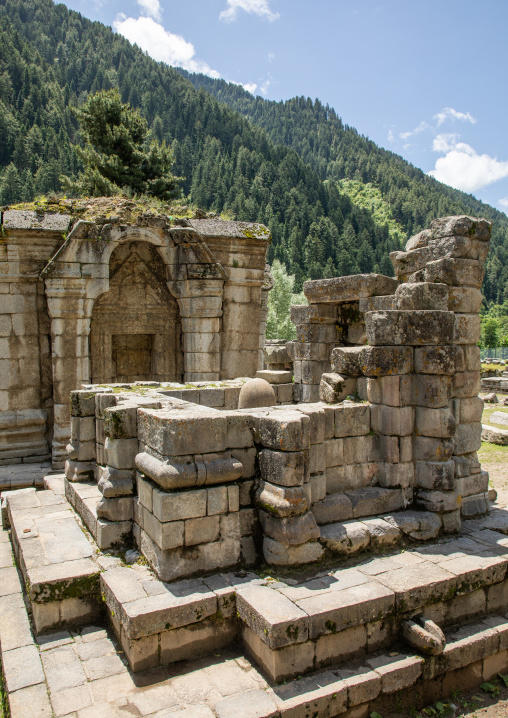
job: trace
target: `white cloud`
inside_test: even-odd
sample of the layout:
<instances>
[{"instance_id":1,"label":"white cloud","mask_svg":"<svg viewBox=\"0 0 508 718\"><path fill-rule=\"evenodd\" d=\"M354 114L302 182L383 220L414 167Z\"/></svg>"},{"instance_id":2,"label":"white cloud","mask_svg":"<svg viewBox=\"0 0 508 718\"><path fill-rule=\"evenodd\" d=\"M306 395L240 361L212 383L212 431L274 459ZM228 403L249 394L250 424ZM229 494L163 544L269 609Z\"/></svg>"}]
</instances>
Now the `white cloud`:
<instances>
[{"instance_id":1,"label":"white cloud","mask_svg":"<svg viewBox=\"0 0 508 718\"><path fill-rule=\"evenodd\" d=\"M433 139L432 150L441 153L445 153L454 149L457 144L458 140L460 136L456 133L443 133L439 134Z\"/></svg>"},{"instance_id":2,"label":"white cloud","mask_svg":"<svg viewBox=\"0 0 508 718\"><path fill-rule=\"evenodd\" d=\"M252 94L254 94L257 88L258 87L256 83L246 83L241 86L248 92Z\"/></svg>"},{"instance_id":3,"label":"white cloud","mask_svg":"<svg viewBox=\"0 0 508 718\"><path fill-rule=\"evenodd\" d=\"M440 181L453 187L470 193L489 185L508 176L508 161L501 161L486 154L479 154L469 145L463 142L452 142L449 137L438 142L438 151L446 152L445 156L437 159L434 170L427 173ZM447 137L443 135L437 137Z\"/></svg>"},{"instance_id":4,"label":"white cloud","mask_svg":"<svg viewBox=\"0 0 508 718\"><path fill-rule=\"evenodd\" d=\"M498 203L503 207L508 209L508 197L503 197L505 198L501 198Z\"/></svg>"},{"instance_id":5,"label":"white cloud","mask_svg":"<svg viewBox=\"0 0 508 718\"><path fill-rule=\"evenodd\" d=\"M433 116L435 120L436 118L438 127L442 125L447 119L454 120L467 121L472 124L476 124L476 119L468 112L464 113L456 110L450 107L446 107L440 112Z\"/></svg>"},{"instance_id":6,"label":"white cloud","mask_svg":"<svg viewBox=\"0 0 508 718\"><path fill-rule=\"evenodd\" d=\"M271 86L272 82L272 81L271 78L267 79L262 83L260 87L260 91L263 95L267 95L268 93L269 87Z\"/></svg>"},{"instance_id":7,"label":"white cloud","mask_svg":"<svg viewBox=\"0 0 508 718\"><path fill-rule=\"evenodd\" d=\"M268 20L273 21L279 18L281 14L272 11L269 5L269 0L227 0L228 7L220 13L219 18L227 22L231 22L237 19L238 13L241 9L247 13L253 14Z\"/></svg>"},{"instance_id":8,"label":"white cloud","mask_svg":"<svg viewBox=\"0 0 508 718\"><path fill-rule=\"evenodd\" d=\"M387 139L391 144L394 140L394 134L391 128L388 132Z\"/></svg>"},{"instance_id":9,"label":"white cloud","mask_svg":"<svg viewBox=\"0 0 508 718\"><path fill-rule=\"evenodd\" d=\"M131 42L135 43L155 60L164 62L170 65L181 67L191 72L202 73L215 78L220 77L219 73L211 68L206 62L195 58L195 49L192 43L187 41L181 36L168 31L151 17L142 17L136 18L119 15L113 24L114 29L125 37ZM141 0L147 4L154 5L153 0Z\"/></svg>"},{"instance_id":10,"label":"white cloud","mask_svg":"<svg viewBox=\"0 0 508 718\"><path fill-rule=\"evenodd\" d=\"M159 0L136 0L139 6L143 15L150 17L159 22L162 20L162 9Z\"/></svg>"},{"instance_id":11,"label":"white cloud","mask_svg":"<svg viewBox=\"0 0 508 718\"><path fill-rule=\"evenodd\" d=\"M430 129L430 125L426 121L422 121L414 130L405 132L399 133L399 137L404 140L410 137L420 133L425 130Z\"/></svg>"},{"instance_id":12,"label":"white cloud","mask_svg":"<svg viewBox=\"0 0 508 718\"><path fill-rule=\"evenodd\" d=\"M271 63L276 57L275 53L271 52L269 52L268 55L268 61Z\"/></svg>"}]
</instances>

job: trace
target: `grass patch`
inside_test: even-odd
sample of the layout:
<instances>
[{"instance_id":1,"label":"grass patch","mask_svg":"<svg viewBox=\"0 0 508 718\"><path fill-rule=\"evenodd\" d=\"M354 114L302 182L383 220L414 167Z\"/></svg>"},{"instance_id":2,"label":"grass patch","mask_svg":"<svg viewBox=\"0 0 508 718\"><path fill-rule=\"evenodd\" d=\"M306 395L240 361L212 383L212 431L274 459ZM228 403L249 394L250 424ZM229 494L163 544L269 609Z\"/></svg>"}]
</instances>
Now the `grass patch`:
<instances>
[{"instance_id":1,"label":"grass patch","mask_svg":"<svg viewBox=\"0 0 508 718\"><path fill-rule=\"evenodd\" d=\"M481 463L496 463L508 465L508 446L500 446L486 442L482 442L481 448L478 452L478 457Z\"/></svg>"}]
</instances>

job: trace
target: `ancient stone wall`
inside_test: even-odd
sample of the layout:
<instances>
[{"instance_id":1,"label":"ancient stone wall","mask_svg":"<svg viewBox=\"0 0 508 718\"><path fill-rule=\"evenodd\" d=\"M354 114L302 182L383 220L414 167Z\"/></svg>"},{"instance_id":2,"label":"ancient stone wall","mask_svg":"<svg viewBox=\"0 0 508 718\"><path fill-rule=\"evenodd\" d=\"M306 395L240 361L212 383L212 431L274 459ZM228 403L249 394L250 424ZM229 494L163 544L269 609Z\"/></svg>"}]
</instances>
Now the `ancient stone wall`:
<instances>
[{"instance_id":1,"label":"ancient stone wall","mask_svg":"<svg viewBox=\"0 0 508 718\"><path fill-rule=\"evenodd\" d=\"M95 222L73 220L71 216L23 211L5 211L2 218L0 300L0 463L12 463L45 459L52 453L53 465L62 468L70 435L69 395L83 383L143 380L191 381L228 379L239 376L254 376L258 370L266 317L265 255L270 235L264 226L211 219L175 221L166 216L142 215L129 225L114 217Z\"/></svg>"}]
</instances>

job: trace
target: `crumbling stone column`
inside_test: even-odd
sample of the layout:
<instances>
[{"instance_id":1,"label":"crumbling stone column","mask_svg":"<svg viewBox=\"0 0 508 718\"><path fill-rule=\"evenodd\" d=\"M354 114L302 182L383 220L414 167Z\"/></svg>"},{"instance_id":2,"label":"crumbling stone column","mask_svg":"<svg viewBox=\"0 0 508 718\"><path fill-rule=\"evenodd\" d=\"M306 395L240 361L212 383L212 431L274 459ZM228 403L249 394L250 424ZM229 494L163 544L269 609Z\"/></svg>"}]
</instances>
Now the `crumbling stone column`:
<instances>
[{"instance_id":1,"label":"crumbling stone column","mask_svg":"<svg viewBox=\"0 0 508 718\"><path fill-rule=\"evenodd\" d=\"M261 523L264 531L263 550L266 561L271 564L281 565L304 564L318 560L324 551L318 540L321 533L309 508L311 503L310 468L310 435L311 421L309 417L297 411L279 411L259 418L259 440L263 448L259 455L261 480L257 495Z\"/></svg>"},{"instance_id":2,"label":"crumbling stone column","mask_svg":"<svg viewBox=\"0 0 508 718\"><path fill-rule=\"evenodd\" d=\"M69 397L71 392L79 387L82 382L88 382L90 378L89 349L88 350L92 302L86 299L85 292L86 280L82 278L57 278L51 277L46 279L46 293L49 313L51 318L54 414L54 426L52 450L54 468L63 468L67 454L66 447L70 437L70 416Z\"/></svg>"},{"instance_id":3,"label":"crumbling stone column","mask_svg":"<svg viewBox=\"0 0 508 718\"><path fill-rule=\"evenodd\" d=\"M372 339L377 340L385 327L385 335L399 336L400 342L415 345L413 388L415 415L414 453L416 484L418 490L417 503L423 508L441 514L445 531L459 530L461 514L467 517L488 512L488 474L481 472L476 453L481 444L481 418L483 403L478 396L480 385L480 354L479 350L481 291L485 261L488 251L491 226L489 222L462 216L439 219L432 222L430 228L413 237L406 245L406 252L396 252L391 254L397 276L405 282L398 289L394 298L399 311L367 315L367 327Z\"/></svg>"}]
</instances>

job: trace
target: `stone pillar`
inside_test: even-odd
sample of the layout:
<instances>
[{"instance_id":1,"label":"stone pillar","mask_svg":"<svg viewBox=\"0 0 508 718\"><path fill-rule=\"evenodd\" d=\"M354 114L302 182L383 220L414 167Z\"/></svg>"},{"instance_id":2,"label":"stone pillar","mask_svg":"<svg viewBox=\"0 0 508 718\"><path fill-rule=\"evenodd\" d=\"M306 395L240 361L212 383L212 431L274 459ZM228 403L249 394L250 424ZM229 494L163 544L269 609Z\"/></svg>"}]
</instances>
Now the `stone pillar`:
<instances>
[{"instance_id":1,"label":"stone pillar","mask_svg":"<svg viewBox=\"0 0 508 718\"><path fill-rule=\"evenodd\" d=\"M67 455L66 448L70 438L70 393L80 387L81 383L88 383L90 378L89 349L90 317L93 300L87 300L85 296L86 279L80 278L56 278L50 277L45 280L48 309L51 320L54 411L53 467L62 469Z\"/></svg>"},{"instance_id":2,"label":"stone pillar","mask_svg":"<svg viewBox=\"0 0 508 718\"><path fill-rule=\"evenodd\" d=\"M48 439L51 433L52 397L49 358L49 325L44 295L44 286L38 277L48 260L63 242L62 234L67 230L70 219L68 215L48 215L32 212L8 210L2 214L2 239L0 243L0 465L49 460Z\"/></svg>"},{"instance_id":3,"label":"stone pillar","mask_svg":"<svg viewBox=\"0 0 508 718\"><path fill-rule=\"evenodd\" d=\"M418 505L441 515L445 533L460 530L461 516L469 517L487 512L489 508L487 491L488 475L481 472L476 453L481 444L481 417L483 404L478 395L480 387L480 352L477 346L480 336L480 322L478 314L481 304L481 288L490 235L490 222L462 216L439 219L432 222L430 228L409 240L405 252L396 252L391 255L397 276L406 282L399 287L395 296L398 312L385 312L389 317L372 315L367 321L376 337L384 323L385 333L401 337L401 343L415 345L413 388L413 402L415 406L414 458Z\"/></svg>"},{"instance_id":4,"label":"stone pillar","mask_svg":"<svg viewBox=\"0 0 508 718\"><path fill-rule=\"evenodd\" d=\"M266 368L265 361L265 356L263 352L265 345L267 316L268 312L268 307L269 293L273 286L273 278L270 272L270 265L265 265L265 281L261 289L260 315L259 334L259 357L258 370L262 370Z\"/></svg>"},{"instance_id":5,"label":"stone pillar","mask_svg":"<svg viewBox=\"0 0 508 718\"><path fill-rule=\"evenodd\" d=\"M259 462L262 479L257 494L260 519L264 531L263 550L266 561L271 564L281 565L304 564L318 560L324 551L318 541L320 532L310 508L312 487L310 480L311 418L297 411L278 411L277 413L261 417L259 424L259 440L263 448L259 455ZM323 411L323 430L324 434L324 415Z\"/></svg>"},{"instance_id":6,"label":"stone pillar","mask_svg":"<svg viewBox=\"0 0 508 718\"><path fill-rule=\"evenodd\" d=\"M286 344L287 353L293 362L294 382L294 401L309 403L319 401L319 388L322 374L330 370L330 355L333 348L338 343L337 326L337 305L316 303L308 306L291 306L291 321L296 325L297 335L297 340Z\"/></svg>"},{"instance_id":7,"label":"stone pillar","mask_svg":"<svg viewBox=\"0 0 508 718\"><path fill-rule=\"evenodd\" d=\"M220 335L222 311L223 280L189 280L168 283L170 290L177 299L179 305L183 336L184 366L184 382L201 381L212 381L220 379Z\"/></svg>"}]
</instances>

